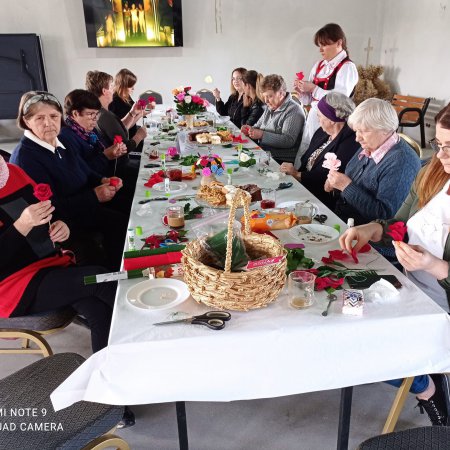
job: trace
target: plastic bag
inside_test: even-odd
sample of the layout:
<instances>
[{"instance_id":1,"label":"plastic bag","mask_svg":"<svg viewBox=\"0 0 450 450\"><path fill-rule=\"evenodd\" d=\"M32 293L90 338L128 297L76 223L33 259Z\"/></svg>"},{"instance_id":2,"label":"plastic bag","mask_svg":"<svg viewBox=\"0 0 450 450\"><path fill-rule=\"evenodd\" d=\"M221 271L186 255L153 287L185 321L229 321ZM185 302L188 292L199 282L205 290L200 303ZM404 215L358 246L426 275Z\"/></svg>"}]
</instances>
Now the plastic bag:
<instances>
[{"instance_id":1,"label":"plastic bag","mask_svg":"<svg viewBox=\"0 0 450 450\"><path fill-rule=\"evenodd\" d=\"M228 225L229 211L223 213L217 214L208 218L192 228L202 247L206 253L206 257L204 263L223 270L225 266L227 242ZM232 256L231 261L231 271L236 272L244 269L249 260L242 237L241 228L241 224L235 219L233 226Z\"/></svg>"}]
</instances>

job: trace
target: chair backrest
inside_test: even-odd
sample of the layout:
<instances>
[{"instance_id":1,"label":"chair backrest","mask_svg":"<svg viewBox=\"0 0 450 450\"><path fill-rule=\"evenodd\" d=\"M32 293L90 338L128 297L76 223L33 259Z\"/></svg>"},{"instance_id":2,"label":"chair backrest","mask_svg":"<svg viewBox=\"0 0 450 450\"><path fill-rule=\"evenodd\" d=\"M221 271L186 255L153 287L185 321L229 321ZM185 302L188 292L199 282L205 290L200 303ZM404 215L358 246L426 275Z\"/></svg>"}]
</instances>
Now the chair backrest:
<instances>
[{"instance_id":1,"label":"chair backrest","mask_svg":"<svg viewBox=\"0 0 450 450\"><path fill-rule=\"evenodd\" d=\"M139 99L144 99L146 100L151 96L155 98L155 103L158 104L162 104L163 102L162 96L160 93L150 90L148 90L139 95Z\"/></svg>"},{"instance_id":2,"label":"chair backrest","mask_svg":"<svg viewBox=\"0 0 450 450\"><path fill-rule=\"evenodd\" d=\"M402 122L406 124L416 123L418 125L421 119L424 117L430 101L430 98L424 98L420 97L408 96L398 94L394 94L394 96L391 102L392 105L397 112L400 121L400 125L402 125Z\"/></svg>"},{"instance_id":3,"label":"chair backrest","mask_svg":"<svg viewBox=\"0 0 450 450\"><path fill-rule=\"evenodd\" d=\"M399 136L409 145L410 145L420 158L421 156L421 147L414 139L407 135L403 133L398 133Z\"/></svg>"},{"instance_id":4,"label":"chair backrest","mask_svg":"<svg viewBox=\"0 0 450 450\"><path fill-rule=\"evenodd\" d=\"M9 161L11 154L5 150L1 149L0 150L0 154L4 159L6 162L10 162Z\"/></svg>"},{"instance_id":5,"label":"chair backrest","mask_svg":"<svg viewBox=\"0 0 450 450\"><path fill-rule=\"evenodd\" d=\"M207 89L201 89L196 92L197 95L206 100L213 105L215 104L215 99L214 95L212 91Z\"/></svg>"}]
</instances>

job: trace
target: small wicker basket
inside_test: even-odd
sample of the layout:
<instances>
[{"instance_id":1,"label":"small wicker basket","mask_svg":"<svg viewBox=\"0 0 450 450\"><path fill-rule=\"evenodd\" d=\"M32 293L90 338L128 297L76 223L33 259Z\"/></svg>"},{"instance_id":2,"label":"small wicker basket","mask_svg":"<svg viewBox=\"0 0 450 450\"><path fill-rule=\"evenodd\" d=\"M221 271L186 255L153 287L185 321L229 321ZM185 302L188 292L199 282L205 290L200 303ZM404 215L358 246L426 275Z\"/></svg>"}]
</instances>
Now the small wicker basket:
<instances>
[{"instance_id":1,"label":"small wicker basket","mask_svg":"<svg viewBox=\"0 0 450 450\"><path fill-rule=\"evenodd\" d=\"M249 216L249 202L248 197L244 191L238 190L231 205L228 223L227 246L225 266L224 271L209 266L201 262L206 260L206 253L198 240L190 241L182 252L182 262L184 274L184 279L192 296L196 301L218 309L224 309L242 311L264 307L275 299L283 288L286 280L286 258L276 264L256 268L246 272L231 272L231 261L233 226L237 207L241 203L244 209L244 227L243 238L247 253L251 259L281 256L287 253L280 242L270 236L257 234L250 231Z\"/></svg>"}]
</instances>

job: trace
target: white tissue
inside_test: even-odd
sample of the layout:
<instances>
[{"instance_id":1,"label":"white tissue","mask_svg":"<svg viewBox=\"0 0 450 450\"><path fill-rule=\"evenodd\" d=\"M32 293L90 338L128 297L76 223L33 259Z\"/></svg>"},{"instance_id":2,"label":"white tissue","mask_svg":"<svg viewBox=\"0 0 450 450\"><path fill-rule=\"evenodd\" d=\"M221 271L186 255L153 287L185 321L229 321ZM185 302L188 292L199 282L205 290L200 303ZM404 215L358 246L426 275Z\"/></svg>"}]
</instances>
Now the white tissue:
<instances>
[{"instance_id":1,"label":"white tissue","mask_svg":"<svg viewBox=\"0 0 450 450\"><path fill-rule=\"evenodd\" d=\"M365 300L368 301L379 304L388 303L399 298L399 293L395 287L391 283L383 278L373 284L369 288L364 291Z\"/></svg>"}]
</instances>

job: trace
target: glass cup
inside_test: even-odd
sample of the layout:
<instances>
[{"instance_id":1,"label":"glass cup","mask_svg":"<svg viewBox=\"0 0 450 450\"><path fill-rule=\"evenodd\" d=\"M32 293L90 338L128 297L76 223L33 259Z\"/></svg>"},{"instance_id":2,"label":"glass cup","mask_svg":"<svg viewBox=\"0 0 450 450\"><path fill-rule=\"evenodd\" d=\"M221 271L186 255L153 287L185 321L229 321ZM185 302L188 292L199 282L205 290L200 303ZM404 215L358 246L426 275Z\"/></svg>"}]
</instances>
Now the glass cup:
<instances>
[{"instance_id":1,"label":"glass cup","mask_svg":"<svg viewBox=\"0 0 450 450\"><path fill-rule=\"evenodd\" d=\"M176 167L172 167L167 170L167 175L170 181L182 182L182 168L177 166Z\"/></svg>"},{"instance_id":2,"label":"glass cup","mask_svg":"<svg viewBox=\"0 0 450 450\"><path fill-rule=\"evenodd\" d=\"M158 122L152 120L147 123L148 130L148 134L151 135L155 135L157 134L159 129L159 125Z\"/></svg>"},{"instance_id":3,"label":"glass cup","mask_svg":"<svg viewBox=\"0 0 450 450\"><path fill-rule=\"evenodd\" d=\"M159 157L159 150L156 148L152 148L149 154L149 159L154 160L158 159Z\"/></svg>"},{"instance_id":4,"label":"glass cup","mask_svg":"<svg viewBox=\"0 0 450 450\"><path fill-rule=\"evenodd\" d=\"M265 188L261 189L261 195L262 199L260 203L261 210L262 209L270 209L275 207L276 203L276 190L271 188Z\"/></svg>"},{"instance_id":5,"label":"glass cup","mask_svg":"<svg viewBox=\"0 0 450 450\"><path fill-rule=\"evenodd\" d=\"M298 270L290 273L288 279L288 289L289 303L293 308L300 309L310 307L314 302L314 285L316 277L315 275L306 271Z\"/></svg>"},{"instance_id":6,"label":"glass cup","mask_svg":"<svg viewBox=\"0 0 450 450\"><path fill-rule=\"evenodd\" d=\"M297 218L299 224L308 224L312 223L313 218L318 212L317 207L309 202L300 202L295 204L295 214Z\"/></svg>"},{"instance_id":7,"label":"glass cup","mask_svg":"<svg viewBox=\"0 0 450 450\"><path fill-rule=\"evenodd\" d=\"M270 164L271 157L271 153L268 151L261 151L259 155L259 164L262 165L269 166Z\"/></svg>"},{"instance_id":8,"label":"glass cup","mask_svg":"<svg viewBox=\"0 0 450 450\"><path fill-rule=\"evenodd\" d=\"M166 209L167 225L168 226L173 229L180 229L185 226L184 211L184 207L176 205L174 206L170 206Z\"/></svg>"},{"instance_id":9,"label":"glass cup","mask_svg":"<svg viewBox=\"0 0 450 450\"><path fill-rule=\"evenodd\" d=\"M161 123L161 131L164 132L168 132L170 128L169 126L169 122L166 118L166 120L162 120Z\"/></svg>"}]
</instances>

